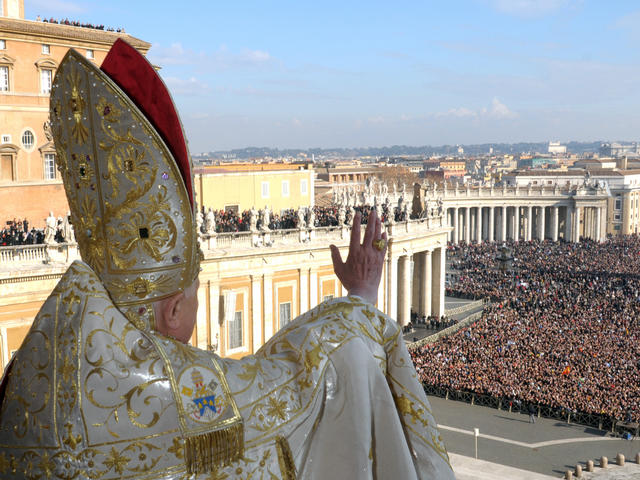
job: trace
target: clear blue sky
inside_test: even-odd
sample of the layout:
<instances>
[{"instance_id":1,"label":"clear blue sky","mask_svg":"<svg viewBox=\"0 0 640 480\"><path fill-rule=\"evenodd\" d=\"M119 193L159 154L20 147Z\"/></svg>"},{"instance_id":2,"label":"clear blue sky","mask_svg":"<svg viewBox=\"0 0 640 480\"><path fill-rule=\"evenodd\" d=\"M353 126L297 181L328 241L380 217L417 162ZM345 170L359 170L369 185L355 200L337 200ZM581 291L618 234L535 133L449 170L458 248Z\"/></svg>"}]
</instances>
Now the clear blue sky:
<instances>
[{"instance_id":1,"label":"clear blue sky","mask_svg":"<svg viewBox=\"0 0 640 480\"><path fill-rule=\"evenodd\" d=\"M365 1L355 0L242 1L56 0L25 0L26 19L49 16L125 28L127 32L153 44L148 56L159 67L180 111L192 153L252 146L288 148L385 146L394 144L419 145L561 140L639 140L640 124L640 3L636 1L568 0Z\"/></svg>"}]
</instances>

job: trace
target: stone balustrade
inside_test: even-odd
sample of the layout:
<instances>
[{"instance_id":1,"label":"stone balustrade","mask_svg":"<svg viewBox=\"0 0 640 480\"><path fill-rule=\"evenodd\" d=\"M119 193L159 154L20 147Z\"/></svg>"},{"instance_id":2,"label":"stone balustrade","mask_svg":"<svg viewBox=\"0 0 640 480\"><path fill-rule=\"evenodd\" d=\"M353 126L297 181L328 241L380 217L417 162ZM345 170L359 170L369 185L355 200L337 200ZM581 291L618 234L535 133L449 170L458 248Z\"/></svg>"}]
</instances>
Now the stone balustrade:
<instances>
[{"instance_id":1,"label":"stone balustrade","mask_svg":"<svg viewBox=\"0 0 640 480\"><path fill-rule=\"evenodd\" d=\"M205 251L212 251L213 256L216 249L250 249L266 247L285 247L308 242L336 243L343 239L348 239L350 235L350 227L346 225L342 228L337 226L280 230L270 230L254 232L232 232L201 236L201 248ZM53 262L64 262L69 263L79 258L76 244L60 244L52 245L38 244L36 245L27 245L0 247L0 266L21 265L29 265ZM433 229L447 227L443 215L420 219L414 219L403 222L387 225L387 231L389 238L393 236L414 235L422 232L426 233Z\"/></svg>"},{"instance_id":2,"label":"stone balustrade","mask_svg":"<svg viewBox=\"0 0 640 480\"><path fill-rule=\"evenodd\" d=\"M0 248L0 264L26 264L41 263L48 261L49 257L47 251L47 245L41 244L31 245L9 246Z\"/></svg>"},{"instance_id":3,"label":"stone balustrade","mask_svg":"<svg viewBox=\"0 0 640 480\"><path fill-rule=\"evenodd\" d=\"M0 267L12 267L29 266L56 263L68 264L80 258L78 253L77 244L73 243L69 244L68 243L51 245L43 244L11 246L0 247Z\"/></svg>"}]
</instances>

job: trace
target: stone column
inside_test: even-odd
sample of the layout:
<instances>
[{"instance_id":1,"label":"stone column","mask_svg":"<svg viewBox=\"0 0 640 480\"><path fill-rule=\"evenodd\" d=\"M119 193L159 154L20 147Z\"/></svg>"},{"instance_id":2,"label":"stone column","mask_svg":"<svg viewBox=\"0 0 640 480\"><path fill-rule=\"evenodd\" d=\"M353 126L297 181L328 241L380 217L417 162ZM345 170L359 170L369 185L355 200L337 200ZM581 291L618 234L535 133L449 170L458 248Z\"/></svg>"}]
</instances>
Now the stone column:
<instances>
[{"instance_id":1,"label":"stone column","mask_svg":"<svg viewBox=\"0 0 640 480\"><path fill-rule=\"evenodd\" d=\"M471 243L470 225L471 223L471 211L470 207L464 207L464 215L465 219L464 226L464 239L466 243Z\"/></svg>"},{"instance_id":2,"label":"stone column","mask_svg":"<svg viewBox=\"0 0 640 480\"><path fill-rule=\"evenodd\" d=\"M586 207L586 205L583 209L583 236L586 238L593 238L592 232L591 229L591 220L590 216L591 212L591 207Z\"/></svg>"},{"instance_id":3,"label":"stone column","mask_svg":"<svg viewBox=\"0 0 640 480\"><path fill-rule=\"evenodd\" d=\"M453 223L454 230L453 231L453 243L456 244L458 243L460 239L459 230L459 214L458 207L454 207L453 210L454 214Z\"/></svg>"},{"instance_id":4,"label":"stone column","mask_svg":"<svg viewBox=\"0 0 640 480\"><path fill-rule=\"evenodd\" d=\"M319 291L318 282L318 274L315 269L311 268L309 271L309 309L311 309L318 305L318 295Z\"/></svg>"},{"instance_id":5,"label":"stone column","mask_svg":"<svg viewBox=\"0 0 640 480\"><path fill-rule=\"evenodd\" d=\"M518 241L520 238L520 207L518 206L514 206L513 221L512 229L513 233L513 237L514 241Z\"/></svg>"},{"instance_id":6,"label":"stone column","mask_svg":"<svg viewBox=\"0 0 640 480\"><path fill-rule=\"evenodd\" d=\"M494 239L495 219L495 207L491 206L490 208L489 206L489 213L488 234L488 241L493 243Z\"/></svg>"},{"instance_id":7,"label":"stone column","mask_svg":"<svg viewBox=\"0 0 640 480\"><path fill-rule=\"evenodd\" d=\"M307 268L300 268L299 271L299 310L298 310L301 314L309 310L308 301L309 296L308 292L309 278L309 272ZM291 319L295 318L294 312L291 312Z\"/></svg>"},{"instance_id":8,"label":"stone column","mask_svg":"<svg viewBox=\"0 0 640 480\"><path fill-rule=\"evenodd\" d=\"M398 307L398 321L399 325L404 326L408 324L410 320L411 300L411 289L410 266L410 259L409 255L404 255L399 258L398 275L399 276L398 295L399 302Z\"/></svg>"},{"instance_id":9,"label":"stone column","mask_svg":"<svg viewBox=\"0 0 640 480\"><path fill-rule=\"evenodd\" d=\"M544 206L540 206L542 207L539 207L539 213L537 225L538 229L538 240L543 241L545 237L545 227L546 219L545 215L546 215Z\"/></svg>"},{"instance_id":10,"label":"stone column","mask_svg":"<svg viewBox=\"0 0 640 480\"><path fill-rule=\"evenodd\" d=\"M411 256L410 269L411 273L411 297L410 302L412 311L416 312L420 312L421 284L422 286L421 277L423 254L417 253Z\"/></svg>"},{"instance_id":11,"label":"stone column","mask_svg":"<svg viewBox=\"0 0 640 480\"><path fill-rule=\"evenodd\" d=\"M217 353L220 353L220 344L221 340L220 335L220 286L212 281L209 284L209 333L210 343L212 344L216 343L216 334L218 337L218 346Z\"/></svg>"},{"instance_id":12,"label":"stone column","mask_svg":"<svg viewBox=\"0 0 640 480\"><path fill-rule=\"evenodd\" d=\"M623 195L623 208L621 213L623 221L622 228L622 234L628 234L632 233L631 225L632 205L631 193L626 191Z\"/></svg>"},{"instance_id":13,"label":"stone column","mask_svg":"<svg viewBox=\"0 0 640 480\"><path fill-rule=\"evenodd\" d=\"M601 230L602 228L601 223L602 217L601 212L602 208L598 207L597 206L596 211L595 240L599 242L602 240L601 235Z\"/></svg>"},{"instance_id":14,"label":"stone column","mask_svg":"<svg viewBox=\"0 0 640 480\"><path fill-rule=\"evenodd\" d=\"M501 223L501 236L500 241L504 243L507 239L507 206L502 206Z\"/></svg>"},{"instance_id":15,"label":"stone column","mask_svg":"<svg viewBox=\"0 0 640 480\"><path fill-rule=\"evenodd\" d=\"M261 276L255 275L250 275L251 285L251 305L250 307L251 311L252 333L253 343L252 341L253 352L255 352L261 347L264 342L263 336L262 313L262 293Z\"/></svg>"},{"instance_id":16,"label":"stone column","mask_svg":"<svg viewBox=\"0 0 640 480\"><path fill-rule=\"evenodd\" d=\"M273 316L273 274L265 274L263 277L263 302L264 312L263 316L264 328L264 342L268 341L274 333Z\"/></svg>"},{"instance_id":17,"label":"stone column","mask_svg":"<svg viewBox=\"0 0 640 480\"><path fill-rule=\"evenodd\" d=\"M580 238L580 225L581 207L577 206L576 206L574 210L573 241L574 242L579 242Z\"/></svg>"},{"instance_id":18,"label":"stone column","mask_svg":"<svg viewBox=\"0 0 640 480\"><path fill-rule=\"evenodd\" d=\"M440 247L433 250L432 263L432 315L439 316L443 316L445 309L445 269L446 253L444 247Z\"/></svg>"},{"instance_id":19,"label":"stone column","mask_svg":"<svg viewBox=\"0 0 640 480\"><path fill-rule=\"evenodd\" d=\"M526 237L526 241L531 241L532 239L532 219L533 209L531 205L530 204L527 208L527 212Z\"/></svg>"},{"instance_id":20,"label":"stone column","mask_svg":"<svg viewBox=\"0 0 640 480\"><path fill-rule=\"evenodd\" d=\"M208 323L207 312L205 308L200 308L197 310L196 321L196 340L195 347L202 349L206 349L210 339L209 327ZM206 305L207 289L202 287L197 290L197 296L199 305Z\"/></svg>"},{"instance_id":21,"label":"stone column","mask_svg":"<svg viewBox=\"0 0 640 480\"><path fill-rule=\"evenodd\" d=\"M572 206L567 206L565 210L565 235L564 240L567 242L571 242L573 237L573 215L574 215Z\"/></svg>"},{"instance_id":22,"label":"stone column","mask_svg":"<svg viewBox=\"0 0 640 480\"><path fill-rule=\"evenodd\" d=\"M397 301L398 299L398 261L397 257L393 257L389 252L387 260L387 275L388 279L387 284L387 294L386 296L387 314L398 321Z\"/></svg>"},{"instance_id":23,"label":"stone column","mask_svg":"<svg viewBox=\"0 0 640 480\"><path fill-rule=\"evenodd\" d=\"M421 272L421 283L420 308L419 310L421 314L427 316L431 315L432 303L432 252L428 250L422 253Z\"/></svg>"},{"instance_id":24,"label":"stone column","mask_svg":"<svg viewBox=\"0 0 640 480\"><path fill-rule=\"evenodd\" d=\"M552 241L556 242L558 241L559 219L559 209L556 205L551 208L551 237Z\"/></svg>"},{"instance_id":25,"label":"stone column","mask_svg":"<svg viewBox=\"0 0 640 480\"><path fill-rule=\"evenodd\" d=\"M476 212L477 212L476 217L476 243L482 243L482 224L483 226L482 218L483 214L482 213L482 207L478 205Z\"/></svg>"}]
</instances>

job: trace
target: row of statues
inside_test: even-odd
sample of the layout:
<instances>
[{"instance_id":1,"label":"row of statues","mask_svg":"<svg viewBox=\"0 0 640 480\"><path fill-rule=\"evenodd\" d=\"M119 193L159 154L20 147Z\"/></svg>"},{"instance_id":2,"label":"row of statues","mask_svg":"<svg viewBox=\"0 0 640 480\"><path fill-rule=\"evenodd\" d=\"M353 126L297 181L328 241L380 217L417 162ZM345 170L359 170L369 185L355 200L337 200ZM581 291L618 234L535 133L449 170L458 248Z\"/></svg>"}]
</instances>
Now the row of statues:
<instances>
[{"instance_id":1,"label":"row of statues","mask_svg":"<svg viewBox=\"0 0 640 480\"><path fill-rule=\"evenodd\" d=\"M49 216L45 220L44 239L44 243L50 245L61 243L76 243L73 227L70 220L70 212L67 213L64 218L60 217L56 218L50 210Z\"/></svg>"},{"instance_id":2,"label":"row of statues","mask_svg":"<svg viewBox=\"0 0 640 480\"><path fill-rule=\"evenodd\" d=\"M386 183L378 180L374 177L368 177L365 182L365 186L362 191L358 191L354 185L350 185L338 186L333 189L333 204L338 205L352 206L381 205L388 205L396 203L400 200L407 202L407 187L405 183L397 184L393 181L391 193Z\"/></svg>"}]
</instances>

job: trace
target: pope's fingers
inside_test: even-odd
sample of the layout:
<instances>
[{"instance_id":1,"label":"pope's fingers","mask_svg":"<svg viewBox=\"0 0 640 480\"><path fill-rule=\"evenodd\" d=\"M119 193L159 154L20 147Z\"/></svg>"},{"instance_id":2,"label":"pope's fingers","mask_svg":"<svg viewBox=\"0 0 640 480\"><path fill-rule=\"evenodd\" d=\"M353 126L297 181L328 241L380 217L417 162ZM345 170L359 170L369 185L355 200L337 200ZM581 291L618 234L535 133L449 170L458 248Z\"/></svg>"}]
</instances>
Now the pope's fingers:
<instances>
[{"instance_id":1,"label":"pope's fingers","mask_svg":"<svg viewBox=\"0 0 640 480\"><path fill-rule=\"evenodd\" d=\"M379 217L377 217L375 223L375 230L374 239L378 239L381 238L381 221Z\"/></svg>"},{"instance_id":2,"label":"pope's fingers","mask_svg":"<svg viewBox=\"0 0 640 480\"><path fill-rule=\"evenodd\" d=\"M334 245L330 245L331 256L333 265L334 267L334 271L340 268L343 264L343 263L339 249Z\"/></svg>"},{"instance_id":3,"label":"pope's fingers","mask_svg":"<svg viewBox=\"0 0 640 480\"><path fill-rule=\"evenodd\" d=\"M360 212L356 212L353 219L351 233L350 244L349 248L350 252L355 251L360 244L361 215Z\"/></svg>"},{"instance_id":4,"label":"pope's fingers","mask_svg":"<svg viewBox=\"0 0 640 480\"><path fill-rule=\"evenodd\" d=\"M366 247L370 245L374 238L374 233L376 221L377 216L376 215L375 209L372 209L369 215L368 220L367 226L365 232L363 241L363 245Z\"/></svg>"}]
</instances>

